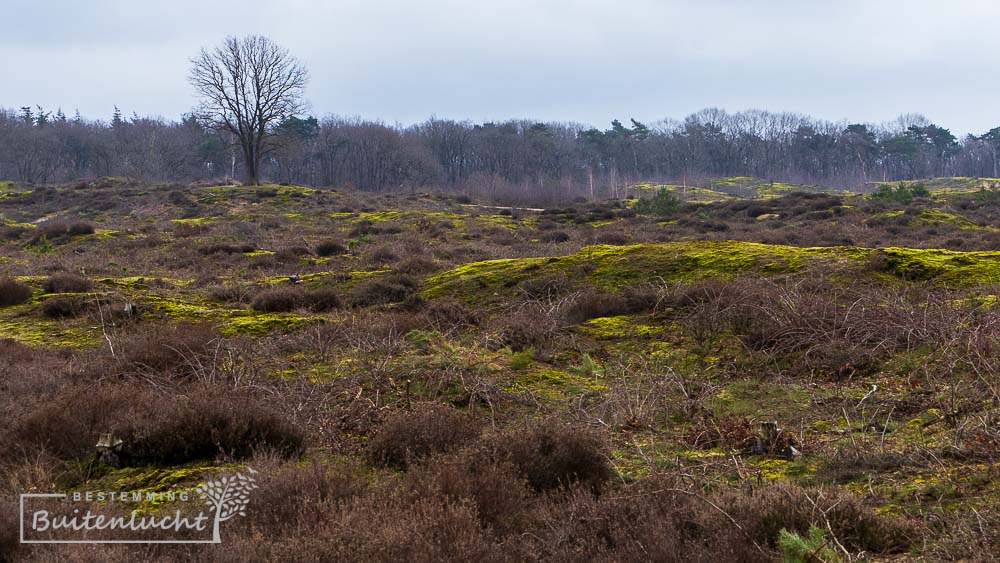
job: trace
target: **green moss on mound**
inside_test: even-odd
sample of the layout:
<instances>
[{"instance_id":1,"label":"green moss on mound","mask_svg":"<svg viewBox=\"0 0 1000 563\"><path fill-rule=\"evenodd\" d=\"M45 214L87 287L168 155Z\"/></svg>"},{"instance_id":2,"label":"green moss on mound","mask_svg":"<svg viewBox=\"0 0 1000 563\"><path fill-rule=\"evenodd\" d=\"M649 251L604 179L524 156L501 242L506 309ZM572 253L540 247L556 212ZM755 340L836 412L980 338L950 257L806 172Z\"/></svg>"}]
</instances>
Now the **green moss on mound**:
<instances>
[{"instance_id":1,"label":"green moss on mound","mask_svg":"<svg viewBox=\"0 0 1000 563\"><path fill-rule=\"evenodd\" d=\"M591 283L602 289L613 291L644 281L661 280L668 282L693 280L713 277L730 278L743 274L755 273L764 275L793 274L810 265L827 266L837 270L852 263L866 267L875 274L886 274L909 280L932 280L947 284L992 283L1000 281L1000 252L962 252L934 249L885 248L880 250L855 247L799 247L730 241L700 241L624 246L590 246L568 256L491 260L466 264L426 279L424 297L454 296L471 303L487 302L497 298L523 280L564 273L575 279Z\"/></svg>"},{"instance_id":2,"label":"green moss on mound","mask_svg":"<svg viewBox=\"0 0 1000 563\"><path fill-rule=\"evenodd\" d=\"M981 226L966 218L959 215L947 213L937 209L926 209L918 216L921 222L932 224L945 224L954 226L961 229L986 229L986 227Z\"/></svg>"},{"instance_id":3,"label":"green moss on mound","mask_svg":"<svg viewBox=\"0 0 1000 563\"><path fill-rule=\"evenodd\" d=\"M729 241L709 241L618 246L603 245L586 247L568 257L501 259L466 264L427 279L426 297L453 295L471 301L485 300L525 279L561 273L573 275L604 289L614 290L646 280L682 281L708 277L731 277L745 272L780 273L797 271L806 261L855 259L866 255L870 250L850 247L804 248Z\"/></svg>"},{"instance_id":4,"label":"green moss on mound","mask_svg":"<svg viewBox=\"0 0 1000 563\"><path fill-rule=\"evenodd\" d=\"M1000 251L961 252L938 249L885 248L875 251L872 259L874 268L908 280L931 280L954 285L980 283L995 283L1000 281Z\"/></svg>"}]
</instances>

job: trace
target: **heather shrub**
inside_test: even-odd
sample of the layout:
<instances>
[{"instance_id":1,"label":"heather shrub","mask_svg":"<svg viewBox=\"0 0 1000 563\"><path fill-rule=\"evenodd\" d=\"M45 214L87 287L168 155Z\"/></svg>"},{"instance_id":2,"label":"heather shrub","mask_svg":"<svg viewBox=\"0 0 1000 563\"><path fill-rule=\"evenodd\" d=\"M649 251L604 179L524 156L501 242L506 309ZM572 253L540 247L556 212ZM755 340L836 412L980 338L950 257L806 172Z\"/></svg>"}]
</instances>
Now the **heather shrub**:
<instances>
[{"instance_id":1,"label":"heather shrub","mask_svg":"<svg viewBox=\"0 0 1000 563\"><path fill-rule=\"evenodd\" d=\"M2 278L0 281L0 307L6 307L21 304L30 300L32 296L32 289L27 285L10 278Z\"/></svg>"},{"instance_id":2,"label":"heather shrub","mask_svg":"<svg viewBox=\"0 0 1000 563\"><path fill-rule=\"evenodd\" d=\"M562 243L570 240L570 235L564 231L558 230L550 230L540 233L538 238L541 242L552 243Z\"/></svg>"},{"instance_id":3,"label":"heather shrub","mask_svg":"<svg viewBox=\"0 0 1000 563\"><path fill-rule=\"evenodd\" d=\"M414 496L414 503L431 498L442 499L452 503L471 502L481 526L503 535L531 530L534 520L531 511L538 498L515 466L508 461L481 457L477 448L466 448L443 456L439 456L409 470L404 481L407 493Z\"/></svg>"},{"instance_id":4,"label":"heather shrub","mask_svg":"<svg viewBox=\"0 0 1000 563\"><path fill-rule=\"evenodd\" d=\"M282 265L295 264L299 263L303 258L311 254L311 252L308 248L301 246L294 246L281 249L271 255L276 264Z\"/></svg>"},{"instance_id":5,"label":"heather shrub","mask_svg":"<svg viewBox=\"0 0 1000 563\"><path fill-rule=\"evenodd\" d=\"M237 254L255 251L255 246L248 243L239 244L221 243L213 243L198 247L198 251L203 255L226 254Z\"/></svg>"},{"instance_id":6,"label":"heather shrub","mask_svg":"<svg viewBox=\"0 0 1000 563\"><path fill-rule=\"evenodd\" d=\"M577 324L595 318L632 314L654 309L659 298L654 291L650 289L630 288L618 294L611 294L593 290L587 291L579 295L564 310L564 315L568 323Z\"/></svg>"},{"instance_id":7,"label":"heather shrub","mask_svg":"<svg viewBox=\"0 0 1000 563\"><path fill-rule=\"evenodd\" d=\"M466 414L449 407L427 406L411 412L396 413L383 422L369 443L367 450L368 459L373 464L401 469L405 469L414 462L425 458L433 454L445 452L468 444L479 436L481 429L478 421Z\"/></svg>"},{"instance_id":8,"label":"heather shrub","mask_svg":"<svg viewBox=\"0 0 1000 563\"><path fill-rule=\"evenodd\" d=\"M261 312L290 312L300 307L303 303L302 297L303 291L290 285L285 287L278 287L265 290L257 294L253 299L250 306L256 311Z\"/></svg>"},{"instance_id":9,"label":"heather shrub","mask_svg":"<svg viewBox=\"0 0 1000 563\"><path fill-rule=\"evenodd\" d=\"M0 337L0 356L7 362L18 362L32 360L35 356L34 350L30 347L14 340Z\"/></svg>"},{"instance_id":10,"label":"heather shrub","mask_svg":"<svg viewBox=\"0 0 1000 563\"><path fill-rule=\"evenodd\" d=\"M306 307L315 312L322 312L340 308L344 305L338 291L331 287L321 287L316 289L310 290L303 294L303 301Z\"/></svg>"},{"instance_id":11,"label":"heather shrub","mask_svg":"<svg viewBox=\"0 0 1000 563\"><path fill-rule=\"evenodd\" d=\"M438 330L444 331L478 325L481 321L481 314L477 311L454 299L436 299L429 302L423 313L430 326Z\"/></svg>"},{"instance_id":12,"label":"heather shrub","mask_svg":"<svg viewBox=\"0 0 1000 563\"><path fill-rule=\"evenodd\" d=\"M530 300L554 298L564 295L570 291L574 283L567 274L559 273L538 277L534 277L523 280L518 285L521 295L526 299Z\"/></svg>"},{"instance_id":13,"label":"heather shrub","mask_svg":"<svg viewBox=\"0 0 1000 563\"><path fill-rule=\"evenodd\" d=\"M337 255L345 254L349 251L343 244L338 241L329 240L327 241L323 241L316 245L315 250L316 254L321 257L329 257Z\"/></svg>"},{"instance_id":14,"label":"heather shrub","mask_svg":"<svg viewBox=\"0 0 1000 563\"><path fill-rule=\"evenodd\" d=\"M208 299L216 302L246 304L250 302L257 293L256 287L245 285L227 285L225 286L220 285L211 287L206 290L206 295Z\"/></svg>"},{"instance_id":15,"label":"heather shrub","mask_svg":"<svg viewBox=\"0 0 1000 563\"><path fill-rule=\"evenodd\" d=\"M44 300L41 305L41 311L44 316L57 319L78 316L90 309L92 302L82 296L75 296L68 295L64 296L57 296Z\"/></svg>"},{"instance_id":16,"label":"heather shrub","mask_svg":"<svg viewBox=\"0 0 1000 563\"><path fill-rule=\"evenodd\" d=\"M371 264L378 265L383 265L392 263L398 260L399 256L391 249L383 246L374 249L367 254L366 258Z\"/></svg>"},{"instance_id":17,"label":"heather shrub","mask_svg":"<svg viewBox=\"0 0 1000 563\"><path fill-rule=\"evenodd\" d=\"M245 459L263 449L287 457L300 452L305 443L305 433L293 422L277 411L269 400L256 397L247 392L213 386L197 386L186 394L171 399L166 406L156 409L148 415L121 423L125 427L120 432L127 445L127 453L134 463L178 464L201 459Z\"/></svg>"},{"instance_id":18,"label":"heather shrub","mask_svg":"<svg viewBox=\"0 0 1000 563\"><path fill-rule=\"evenodd\" d=\"M479 454L485 459L510 462L535 491L544 491L579 484L597 491L611 478L613 471L608 463L609 449L604 437L592 429L577 427L554 421L544 421L525 427L517 427L486 437Z\"/></svg>"},{"instance_id":19,"label":"heather shrub","mask_svg":"<svg viewBox=\"0 0 1000 563\"><path fill-rule=\"evenodd\" d=\"M20 554L24 545L20 541L20 523L18 515L20 509L17 503L14 499L0 498L0 561L16 561L20 559Z\"/></svg>"},{"instance_id":20,"label":"heather shrub","mask_svg":"<svg viewBox=\"0 0 1000 563\"><path fill-rule=\"evenodd\" d=\"M513 313L496 320L493 325L494 334L490 345L495 348L509 347L515 352L533 348L539 351L545 350L561 333L561 325L559 317L540 306L525 306Z\"/></svg>"},{"instance_id":21,"label":"heather shrub","mask_svg":"<svg viewBox=\"0 0 1000 563\"><path fill-rule=\"evenodd\" d=\"M258 470L257 480L259 487L253 494L253 500L256 510L248 511L247 518L232 523L251 530L265 530L270 537L284 537L314 526L348 500L359 497L369 492L369 484L356 468L339 464L330 465L314 460L308 463L286 462L279 465L272 463L272 456L263 459L259 456L250 463Z\"/></svg>"},{"instance_id":22,"label":"heather shrub","mask_svg":"<svg viewBox=\"0 0 1000 563\"><path fill-rule=\"evenodd\" d=\"M91 281L87 278L80 275L69 273L63 273L50 276L42 283L43 290L47 293L84 293L90 291L92 287Z\"/></svg>"},{"instance_id":23,"label":"heather shrub","mask_svg":"<svg viewBox=\"0 0 1000 563\"><path fill-rule=\"evenodd\" d=\"M112 363L116 372L124 375L131 374L151 374L186 377L197 375L203 368L211 366L213 353L219 342L219 335L213 326L203 323L180 323L166 326L145 325L124 334L116 346L118 355Z\"/></svg>"},{"instance_id":24,"label":"heather shrub","mask_svg":"<svg viewBox=\"0 0 1000 563\"><path fill-rule=\"evenodd\" d=\"M70 224L67 229L67 234L71 236L93 234L95 230L94 226L88 223L79 221Z\"/></svg>"},{"instance_id":25,"label":"heather shrub","mask_svg":"<svg viewBox=\"0 0 1000 563\"><path fill-rule=\"evenodd\" d=\"M774 546L782 528L805 536L813 525L824 526L828 522L838 540L852 551L868 551L876 553L895 553L906 549L917 537L914 528L902 519L879 515L862 505L859 499L844 491L832 488L809 489L789 484L775 484L752 493L732 492L719 496L718 502L738 521L742 522L745 529L761 543Z\"/></svg>"},{"instance_id":26,"label":"heather shrub","mask_svg":"<svg viewBox=\"0 0 1000 563\"><path fill-rule=\"evenodd\" d=\"M26 448L46 451L65 461L88 458L102 433L110 432L124 440L122 460L125 464L161 464L174 465L202 459L245 459L258 450L267 450L283 456L293 455L303 448L305 434L297 425L276 411L269 401L254 396L248 392L221 386L199 385L185 389L184 393L158 392L150 388L119 384L70 385L54 395L27 407L26 414L15 423L11 432L12 440Z\"/></svg>"},{"instance_id":27,"label":"heather shrub","mask_svg":"<svg viewBox=\"0 0 1000 563\"><path fill-rule=\"evenodd\" d=\"M364 280L352 287L349 294L349 300L352 305L364 307L404 302L418 293L420 283L415 277L404 274L390 273Z\"/></svg>"},{"instance_id":28,"label":"heather shrub","mask_svg":"<svg viewBox=\"0 0 1000 563\"><path fill-rule=\"evenodd\" d=\"M39 225L33 238L33 243L40 241L43 237L50 241L57 241L64 238L73 236L94 234L95 230L94 226L88 223L81 221L77 221L70 223L63 220L51 220Z\"/></svg>"},{"instance_id":29,"label":"heather shrub","mask_svg":"<svg viewBox=\"0 0 1000 563\"><path fill-rule=\"evenodd\" d=\"M294 286L283 286L269 289L257 294L253 299L251 305L255 311L264 312L288 312L298 309L308 309L315 312L324 312L342 307L342 302L339 292L331 287L322 287L310 290Z\"/></svg>"},{"instance_id":30,"label":"heather shrub","mask_svg":"<svg viewBox=\"0 0 1000 563\"><path fill-rule=\"evenodd\" d=\"M395 265L394 271L405 274L414 275L420 275L429 273L438 269L437 263L432 260L418 256L406 259Z\"/></svg>"}]
</instances>

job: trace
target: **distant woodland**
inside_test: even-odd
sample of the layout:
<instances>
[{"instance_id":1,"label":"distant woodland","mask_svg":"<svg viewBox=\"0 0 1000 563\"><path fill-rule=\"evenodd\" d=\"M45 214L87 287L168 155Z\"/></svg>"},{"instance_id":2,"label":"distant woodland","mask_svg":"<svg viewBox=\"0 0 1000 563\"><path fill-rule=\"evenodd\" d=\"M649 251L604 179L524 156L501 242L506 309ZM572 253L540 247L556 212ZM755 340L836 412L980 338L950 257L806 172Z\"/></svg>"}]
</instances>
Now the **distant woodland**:
<instances>
[{"instance_id":1,"label":"distant woodland","mask_svg":"<svg viewBox=\"0 0 1000 563\"><path fill-rule=\"evenodd\" d=\"M267 181L385 192L443 189L499 199L563 199L567 197L605 197L636 181L696 182L702 178L718 176L751 176L768 180L850 188L872 181L890 181L942 176L997 177L1000 127L962 138L914 113L884 124L836 123L800 115L753 110L734 113L707 108L683 119L648 123L615 121L605 130L574 124L517 120L477 123L432 118L418 125L402 126L354 118L291 117L270 130L260 176ZM186 182L242 177L238 144L227 133L208 128L190 115L176 122L115 112L109 121L91 120L37 107L0 111L0 178L29 184L63 182L103 176L125 176L149 181Z\"/></svg>"}]
</instances>

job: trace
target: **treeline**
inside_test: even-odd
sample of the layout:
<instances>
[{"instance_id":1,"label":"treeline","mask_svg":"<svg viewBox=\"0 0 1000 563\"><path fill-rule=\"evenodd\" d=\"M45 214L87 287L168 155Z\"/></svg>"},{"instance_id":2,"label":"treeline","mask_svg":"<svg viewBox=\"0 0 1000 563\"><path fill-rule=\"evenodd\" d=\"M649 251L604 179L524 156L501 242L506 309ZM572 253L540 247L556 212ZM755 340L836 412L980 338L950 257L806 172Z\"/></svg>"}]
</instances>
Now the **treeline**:
<instances>
[{"instance_id":1,"label":"treeline","mask_svg":"<svg viewBox=\"0 0 1000 563\"><path fill-rule=\"evenodd\" d=\"M819 184L850 188L868 181L898 180L950 175L980 177L997 177L1000 127L959 140L951 132L919 115L905 115L893 122L876 125L828 122L794 114L752 110L734 113L708 108L679 121L667 120L653 124L615 122L605 131L573 124L516 120L482 124L433 118L421 124L405 127L352 118L291 118L275 129L261 175L268 181L351 188L369 191L411 191L429 187L446 188L501 200L536 200L620 194L622 188L640 180L697 183L700 178L716 176L751 176L777 181ZM28 183L64 182L99 176L125 176L156 181L194 181L242 175L239 150L228 136L206 128L190 115L178 122L137 116L125 117L116 109L109 123L26 106L18 110L0 110L0 178Z\"/></svg>"}]
</instances>

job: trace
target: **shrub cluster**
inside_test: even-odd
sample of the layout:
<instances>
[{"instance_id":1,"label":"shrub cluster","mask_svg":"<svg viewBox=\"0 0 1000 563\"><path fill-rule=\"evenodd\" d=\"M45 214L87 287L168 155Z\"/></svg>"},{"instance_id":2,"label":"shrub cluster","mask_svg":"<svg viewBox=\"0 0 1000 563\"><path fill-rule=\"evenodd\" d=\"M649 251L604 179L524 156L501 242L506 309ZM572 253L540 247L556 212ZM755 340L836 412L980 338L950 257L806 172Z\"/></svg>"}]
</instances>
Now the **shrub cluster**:
<instances>
[{"instance_id":1,"label":"shrub cluster","mask_svg":"<svg viewBox=\"0 0 1000 563\"><path fill-rule=\"evenodd\" d=\"M316 254L321 257L330 257L347 253L348 249L339 241L329 240L327 241L323 241L316 245L315 250Z\"/></svg>"},{"instance_id":2,"label":"shrub cluster","mask_svg":"<svg viewBox=\"0 0 1000 563\"><path fill-rule=\"evenodd\" d=\"M87 386L81 384L68 386L54 396L31 406L26 415L17 420L9 437L24 451L45 451L65 461L84 460L93 455L93 447L102 433L111 432L124 440L123 461L127 464L182 464L197 460L226 459L246 459L259 449L265 449L286 457L300 452L306 436L296 425L271 407L268 402L247 392L219 386L199 385L189 388L183 394L159 393L149 388L119 384Z\"/></svg>"},{"instance_id":3,"label":"shrub cluster","mask_svg":"<svg viewBox=\"0 0 1000 563\"><path fill-rule=\"evenodd\" d=\"M402 469L417 461L422 460L433 454L441 453L467 445L476 439L481 431L481 426L475 419L455 409L446 407L428 407L412 412L402 412L389 417L381 426L368 445L367 454L369 460L374 464Z\"/></svg>"},{"instance_id":4,"label":"shrub cluster","mask_svg":"<svg viewBox=\"0 0 1000 563\"><path fill-rule=\"evenodd\" d=\"M90 291L92 287L91 281L87 278L80 275L69 273L63 273L50 276L42 283L43 290L47 293L84 293Z\"/></svg>"},{"instance_id":5,"label":"shrub cluster","mask_svg":"<svg viewBox=\"0 0 1000 563\"><path fill-rule=\"evenodd\" d=\"M11 278L2 278L0 281L0 307L6 307L24 303L30 300L32 296L32 291L29 286Z\"/></svg>"},{"instance_id":6,"label":"shrub cluster","mask_svg":"<svg viewBox=\"0 0 1000 563\"><path fill-rule=\"evenodd\" d=\"M374 277L360 282L350 289L349 300L352 305L364 307L397 303L402 303L417 296L420 284L417 278L407 274L391 273Z\"/></svg>"},{"instance_id":7,"label":"shrub cluster","mask_svg":"<svg viewBox=\"0 0 1000 563\"><path fill-rule=\"evenodd\" d=\"M251 303L253 309L260 312L289 312L298 309L306 309L316 312L321 312L336 309L342 307L342 301L339 294L333 287L322 287L310 290L292 286L273 288L263 291L255 296Z\"/></svg>"}]
</instances>

